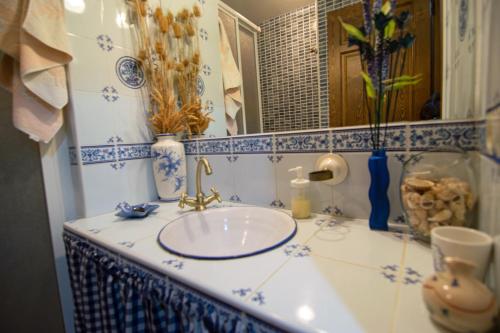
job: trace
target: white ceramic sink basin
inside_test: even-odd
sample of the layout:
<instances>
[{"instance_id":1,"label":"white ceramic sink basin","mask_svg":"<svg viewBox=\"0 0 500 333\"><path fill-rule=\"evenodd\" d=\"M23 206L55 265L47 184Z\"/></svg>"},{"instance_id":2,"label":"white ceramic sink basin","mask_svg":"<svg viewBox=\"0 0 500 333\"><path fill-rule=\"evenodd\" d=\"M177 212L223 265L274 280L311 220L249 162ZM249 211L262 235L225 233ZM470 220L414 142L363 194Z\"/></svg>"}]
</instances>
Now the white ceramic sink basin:
<instances>
[{"instance_id":1,"label":"white ceramic sink basin","mask_svg":"<svg viewBox=\"0 0 500 333\"><path fill-rule=\"evenodd\" d=\"M158 236L158 243L168 251L181 256L199 259L230 259L254 255L268 251L285 243L295 235L297 227L295 220L285 213L271 209L259 207L228 207L224 208L208 209L202 212L193 212L187 213L167 224L160 232Z\"/></svg>"}]
</instances>

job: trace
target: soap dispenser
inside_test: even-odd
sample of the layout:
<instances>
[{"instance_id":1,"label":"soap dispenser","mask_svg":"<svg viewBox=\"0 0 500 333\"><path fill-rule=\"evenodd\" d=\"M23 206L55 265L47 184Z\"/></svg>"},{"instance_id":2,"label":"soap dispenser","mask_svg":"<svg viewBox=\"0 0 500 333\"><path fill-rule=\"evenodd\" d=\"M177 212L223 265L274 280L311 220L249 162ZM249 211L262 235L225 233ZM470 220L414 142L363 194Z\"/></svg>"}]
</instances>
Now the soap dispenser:
<instances>
[{"instance_id":1,"label":"soap dispenser","mask_svg":"<svg viewBox=\"0 0 500 333\"><path fill-rule=\"evenodd\" d=\"M291 200L292 214L293 218L302 219L309 218L311 209L311 204L309 196L309 191L310 181L303 177L303 166L299 166L288 170L291 172L296 172L296 178L290 181L291 191Z\"/></svg>"}]
</instances>

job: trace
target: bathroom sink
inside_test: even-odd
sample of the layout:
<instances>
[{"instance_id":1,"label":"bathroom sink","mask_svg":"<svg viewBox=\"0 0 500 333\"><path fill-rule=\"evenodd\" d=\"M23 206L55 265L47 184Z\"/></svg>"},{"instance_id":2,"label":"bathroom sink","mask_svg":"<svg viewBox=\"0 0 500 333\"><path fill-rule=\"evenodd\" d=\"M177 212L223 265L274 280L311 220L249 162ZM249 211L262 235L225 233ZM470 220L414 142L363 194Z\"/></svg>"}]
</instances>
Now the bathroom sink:
<instances>
[{"instance_id":1,"label":"bathroom sink","mask_svg":"<svg viewBox=\"0 0 500 333\"><path fill-rule=\"evenodd\" d=\"M229 259L250 256L271 250L285 243L295 235L297 228L295 220L284 212L260 207L226 207L208 209L201 212L189 212L167 224L160 232L158 236L158 242L165 250L180 256L198 259Z\"/></svg>"}]
</instances>

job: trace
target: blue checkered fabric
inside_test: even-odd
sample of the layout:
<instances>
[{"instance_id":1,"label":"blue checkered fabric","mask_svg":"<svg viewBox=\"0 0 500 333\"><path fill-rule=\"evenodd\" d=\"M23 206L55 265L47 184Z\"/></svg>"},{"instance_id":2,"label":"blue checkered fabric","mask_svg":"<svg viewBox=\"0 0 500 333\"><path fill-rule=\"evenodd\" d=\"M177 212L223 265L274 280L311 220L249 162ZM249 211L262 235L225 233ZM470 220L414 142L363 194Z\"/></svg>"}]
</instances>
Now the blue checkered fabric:
<instances>
[{"instance_id":1,"label":"blue checkered fabric","mask_svg":"<svg viewBox=\"0 0 500 333\"><path fill-rule=\"evenodd\" d=\"M167 279L137 264L118 259L115 255L65 230L64 239L75 309L74 317L76 333L94 332L99 333L116 332L120 333L165 332L207 333L211 332L232 333L268 333L281 331L253 317L247 315L225 304L204 295L172 279Z\"/></svg>"}]
</instances>

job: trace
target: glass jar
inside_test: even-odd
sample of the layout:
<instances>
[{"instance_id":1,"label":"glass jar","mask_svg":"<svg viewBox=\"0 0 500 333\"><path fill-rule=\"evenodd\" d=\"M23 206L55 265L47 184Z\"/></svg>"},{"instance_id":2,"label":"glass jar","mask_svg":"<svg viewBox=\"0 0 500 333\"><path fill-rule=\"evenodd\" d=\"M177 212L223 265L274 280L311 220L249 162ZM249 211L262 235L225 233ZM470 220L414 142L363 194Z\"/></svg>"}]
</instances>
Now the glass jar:
<instances>
[{"instance_id":1,"label":"glass jar","mask_svg":"<svg viewBox=\"0 0 500 333\"><path fill-rule=\"evenodd\" d=\"M416 238L426 242L430 242L430 232L434 227L451 225L456 226L471 227L475 225L477 194L474 175L469 154L461 149L451 147L426 151L412 156L404 162L400 188L400 195L406 221Z\"/></svg>"}]
</instances>

